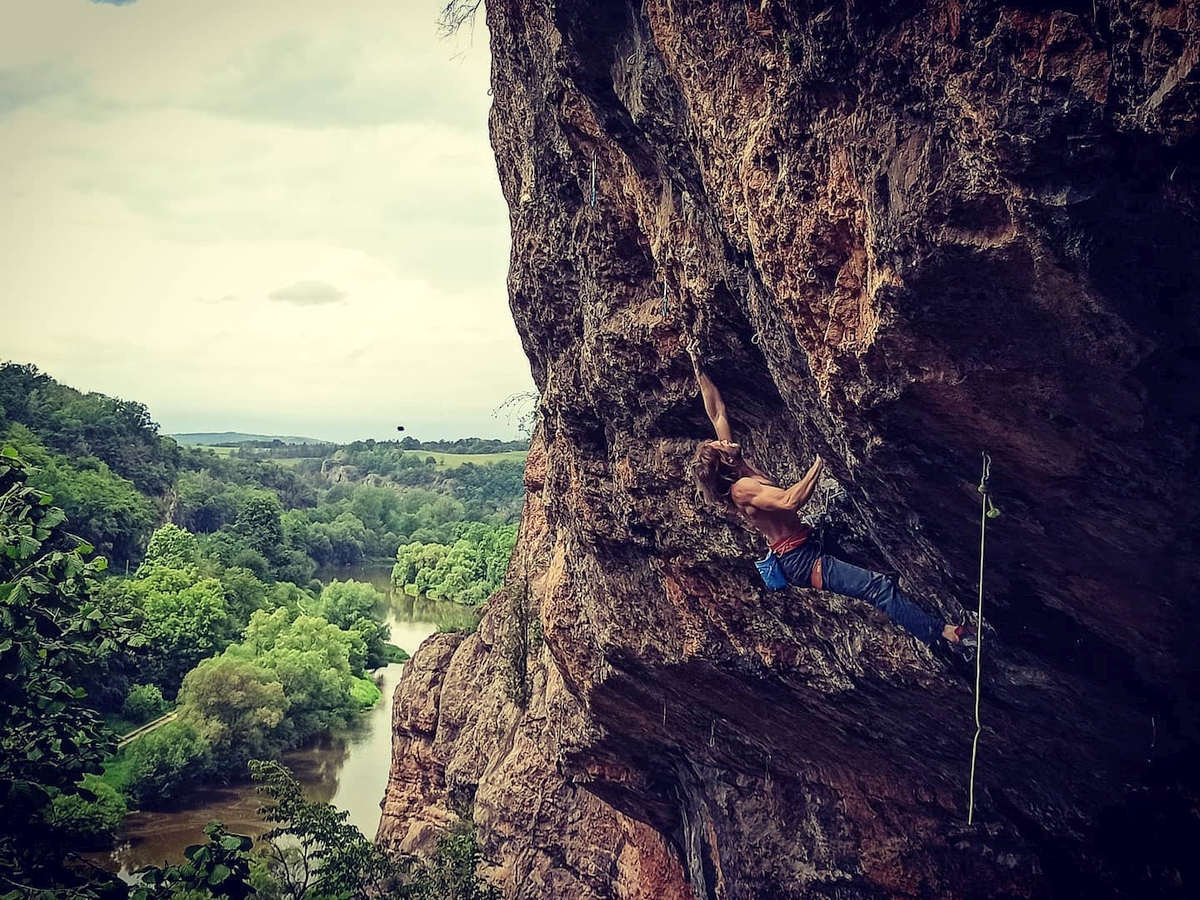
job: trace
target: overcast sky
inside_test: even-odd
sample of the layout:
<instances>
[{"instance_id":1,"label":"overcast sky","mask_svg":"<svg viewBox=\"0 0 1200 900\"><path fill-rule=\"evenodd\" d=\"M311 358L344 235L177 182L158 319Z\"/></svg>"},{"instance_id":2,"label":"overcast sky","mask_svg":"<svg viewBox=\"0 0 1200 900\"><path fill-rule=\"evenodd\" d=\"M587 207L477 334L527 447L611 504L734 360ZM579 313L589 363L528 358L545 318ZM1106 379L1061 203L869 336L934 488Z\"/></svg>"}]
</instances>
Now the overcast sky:
<instances>
[{"instance_id":1,"label":"overcast sky","mask_svg":"<svg viewBox=\"0 0 1200 900\"><path fill-rule=\"evenodd\" d=\"M107 0L0 0L0 304L0 358L33 363L62 383L145 403L164 432L235 430L341 439L397 437L397 424L416 437L512 436L515 428L492 412L509 394L533 389L507 305L508 220L487 135L489 61L485 25L449 41L439 38L436 20L443 0Z\"/></svg>"}]
</instances>

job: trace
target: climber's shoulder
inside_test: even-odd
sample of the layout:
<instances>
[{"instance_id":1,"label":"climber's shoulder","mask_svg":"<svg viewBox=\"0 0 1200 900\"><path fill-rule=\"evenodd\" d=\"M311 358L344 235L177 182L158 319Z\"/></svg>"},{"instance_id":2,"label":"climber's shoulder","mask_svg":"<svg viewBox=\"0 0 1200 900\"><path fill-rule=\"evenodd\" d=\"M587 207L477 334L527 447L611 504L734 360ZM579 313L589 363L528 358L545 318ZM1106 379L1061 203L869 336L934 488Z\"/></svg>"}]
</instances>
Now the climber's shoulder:
<instances>
[{"instance_id":1,"label":"climber's shoulder","mask_svg":"<svg viewBox=\"0 0 1200 900\"><path fill-rule=\"evenodd\" d=\"M730 494L734 502L740 506L752 506L755 499L766 493L776 492L780 489L769 481L757 476L744 476L732 484Z\"/></svg>"}]
</instances>

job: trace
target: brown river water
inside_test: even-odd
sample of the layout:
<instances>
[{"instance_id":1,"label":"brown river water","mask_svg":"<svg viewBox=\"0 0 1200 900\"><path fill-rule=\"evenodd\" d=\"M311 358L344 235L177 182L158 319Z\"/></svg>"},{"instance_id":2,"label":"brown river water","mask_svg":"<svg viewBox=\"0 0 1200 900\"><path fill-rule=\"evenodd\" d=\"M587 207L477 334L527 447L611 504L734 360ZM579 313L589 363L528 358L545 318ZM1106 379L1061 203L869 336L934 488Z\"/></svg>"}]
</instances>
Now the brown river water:
<instances>
[{"instance_id":1,"label":"brown river water","mask_svg":"<svg viewBox=\"0 0 1200 900\"><path fill-rule=\"evenodd\" d=\"M392 699L404 666L393 664L374 673L383 695L380 701L344 732L325 736L312 746L286 753L282 759L304 787L307 799L328 802L349 812L349 822L373 839L381 816L380 809L390 768ZM113 851L86 854L91 860L125 877L142 866L181 863L186 846L205 842L204 827L212 820L222 821L228 830L257 837L269 829L255 812L264 801L252 783L197 786L173 810L131 813L126 819ZM318 572L324 582L335 578L367 581L388 594L390 609L387 621L391 628L390 642L413 654L423 640L436 631L435 617L439 604L391 592L387 570L342 570Z\"/></svg>"}]
</instances>

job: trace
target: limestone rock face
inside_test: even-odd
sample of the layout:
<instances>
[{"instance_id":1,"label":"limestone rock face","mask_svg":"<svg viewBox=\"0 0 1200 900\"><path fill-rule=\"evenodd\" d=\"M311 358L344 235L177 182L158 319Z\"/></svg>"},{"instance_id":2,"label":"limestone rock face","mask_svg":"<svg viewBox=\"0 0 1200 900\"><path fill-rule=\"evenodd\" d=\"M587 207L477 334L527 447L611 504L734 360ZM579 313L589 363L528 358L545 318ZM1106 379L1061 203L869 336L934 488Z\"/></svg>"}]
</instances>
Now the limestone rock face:
<instances>
[{"instance_id":1,"label":"limestone rock face","mask_svg":"<svg viewBox=\"0 0 1200 900\"><path fill-rule=\"evenodd\" d=\"M504 590L490 601L478 634L432 638L414 657L398 690L395 756L379 835L422 850L457 810L472 803L490 879L512 898L708 898L1188 895L1198 882L1197 689L1200 375L1199 26L1194 2L892 2L488 0L493 63L492 137L512 222L511 306L541 394L542 421L529 462L522 532ZM840 486L820 499L827 545L857 562L897 574L917 602L953 621L975 605L979 570L981 449L993 457L991 488L1003 515L988 525L981 733L973 826L966 826L974 673L939 659L864 604L821 592L761 590L750 562L761 543L740 523L697 504L687 468L697 441L710 435L684 346L696 340L750 456L782 480L797 478L819 452Z\"/></svg>"}]
</instances>

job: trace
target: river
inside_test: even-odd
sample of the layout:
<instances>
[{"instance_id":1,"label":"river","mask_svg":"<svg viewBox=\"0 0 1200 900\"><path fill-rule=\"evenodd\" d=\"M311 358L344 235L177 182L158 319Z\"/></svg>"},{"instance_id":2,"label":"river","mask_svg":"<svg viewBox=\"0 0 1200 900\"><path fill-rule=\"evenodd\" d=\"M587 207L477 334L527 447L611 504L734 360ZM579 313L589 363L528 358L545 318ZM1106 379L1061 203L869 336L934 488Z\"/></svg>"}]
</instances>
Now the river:
<instances>
[{"instance_id":1,"label":"river","mask_svg":"<svg viewBox=\"0 0 1200 900\"><path fill-rule=\"evenodd\" d=\"M285 753L282 760L302 784L308 799L329 802L349 812L349 822L373 839L381 817L380 807L390 768L392 699L404 666L395 663L375 672L383 698L347 730L321 739L313 746ZM96 863L125 876L143 866L183 862L182 852L188 845L205 842L204 826L213 819L223 822L229 831L257 836L269 829L256 813L263 800L251 782L223 786L207 785L195 788L170 811L134 812L127 816L113 852L88 854ZM316 574L325 584L334 578L366 581L387 594L389 605L386 622L391 628L390 642L412 654L424 639L437 630L435 620L439 604L415 599L391 590L388 570L324 570Z\"/></svg>"}]
</instances>

